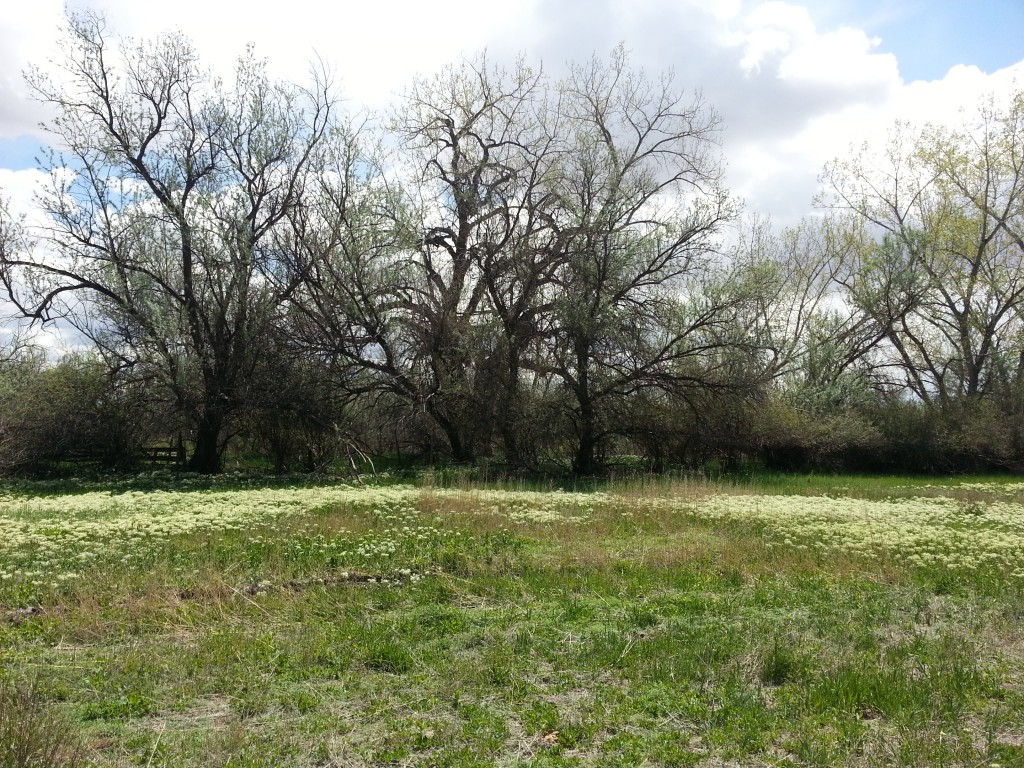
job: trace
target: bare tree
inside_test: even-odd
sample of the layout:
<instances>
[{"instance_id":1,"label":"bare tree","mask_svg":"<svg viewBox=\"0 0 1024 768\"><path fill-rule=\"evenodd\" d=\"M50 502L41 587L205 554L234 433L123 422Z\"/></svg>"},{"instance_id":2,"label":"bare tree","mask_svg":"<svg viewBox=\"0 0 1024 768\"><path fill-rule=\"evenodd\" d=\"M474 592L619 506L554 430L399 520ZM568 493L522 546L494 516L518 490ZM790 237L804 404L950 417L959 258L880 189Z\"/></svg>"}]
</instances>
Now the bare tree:
<instances>
[{"instance_id":1,"label":"bare tree","mask_svg":"<svg viewBox=\"0 0 1024 768\"><path fill-rule=\"evenodd\" d=\"M754 313L743 323L759 353L763 382L773 382L787 397L839 402L852 383L861 389L870 366L871 351L886 339L885 327L878 317L867 312L850 296L866 288L850 276L859 273L865 255L875 247L863 223L855 217L830 215L805 221L777 233L766 220L756 220L741 233L733 255L737 263L760 288L751 292L757 299L749 305ZM898 313L899 309L888 305L888 314ZM877 301L860 302L877 306Z\"/></svg>"},{"instance_id":2,"label":"bare tree","mask_svg":"<svg viewBox=\"0 0 1024 768\"><path fill-rule=\"evenodd\" d=\"M33 254L5 256L2 267L7 290L24 315L43 322L65 316L122 365L134 367L165 387L187 420L194 438L191 468L213 472L219 468L231 418L245 405L247 377L261 356L260 338L297 282L282 280L276 235L300 201L315 167L318 149L330 130L334 105L326 78L318 78L310 91L272 81L250 50L238 63L235 82L228 85L205 74L188 40L171 33L149 42L120 41L113 47L102 16L69 15L65 54L55 78L38 68L28 78L38 98L54 107L56 118L47 126L61 152L50 159L51 189L39 200L49 217L44 246Z\"/></svg>"},{"instance_id":3,"label":"bare tree","mask_svg":"<svg viewBox=\"0 0 1024 768\"><path fill-rule=\"evenodd\" d=\"M30 247L26 240L23 224L11 214L6 200L0 194L0 265L19 259L27 252ZM0 315L0 320L3 324L0 329L0 366L19 359L28 345L24 330L17 322L18 317L9 317L5 313ZM0 270L0 280L4 286L10 285L10 277L6 271Z\"/></svg>"},{"instance_id":4,"label":"bare tree","mask_svg":"<svg viewBox=\"0 0 1024 768\"><path fill-rule=\"evenodd\" d=\"M510 72L494 67L482 55L426 79L416 81L396 108L390 127L400 147L383 159L366 147L367 137L355 136L333 162L310 206L300 211L293 267L304 276L304 287L296 294L295 319L312 345L344 356L369 374L364 386L385 390L426 415L444 435L454 459L467 462L489 447L492 418L498 412L507 452L513 454L520 352L529 337L536 297L544 281L545 255L532 244L551 223L538 216L535 195L554 141L542 122L546 96L542 76L520 62Z\"/></svg>"},{"instance_id":5,"label":"bare tree","mask_svg":"<svg viewBox=\"0 0 1024 768\"><path fill-rule=\"evenodd\" d=\"M561 110L569 143L550 185L558 204L554 217L560 236L554 246L562 250L557 277L558 289L546 353L529 364L537 374L556 377L573 396L569 414L577 436L573 467L578 474L595 471L599 443L615 429L605 418L608 403L645 389L674 387L704 378L698 360L728 343L720 333L738 296L711 289L714 254L722 225L734 217L737 208L722 188L717 146L718 116L698 97L686 99L667 75L655 80L630 67L625 52L619 47L607 63L596 59L573 68L561 88Z\"/></svg>"},{"instance_id":6,"label":"bare tree","mask_svg":"<svg viewBox=\"0 0 1024 768\"><path fill-rule=\"evenodd\" d=\"M415 82L400 107L393 126L405 143L405 158L416 197L412 205L420 234L414 259L418 289L406 308L411 316L410 327L419 329L419 343L429 384L424 406L446 434L456 459L471 459L477 452L492 415L499 415L508 455L518 461L515 431L519 357L528 336L535 299L544 277L532 239L548 225L537 216L537 187L555 140L543 121L548 99L543 75L519 61L509 72L495 67L482 55L442 73L436 80Z\"/></svg>"}]
</instances>

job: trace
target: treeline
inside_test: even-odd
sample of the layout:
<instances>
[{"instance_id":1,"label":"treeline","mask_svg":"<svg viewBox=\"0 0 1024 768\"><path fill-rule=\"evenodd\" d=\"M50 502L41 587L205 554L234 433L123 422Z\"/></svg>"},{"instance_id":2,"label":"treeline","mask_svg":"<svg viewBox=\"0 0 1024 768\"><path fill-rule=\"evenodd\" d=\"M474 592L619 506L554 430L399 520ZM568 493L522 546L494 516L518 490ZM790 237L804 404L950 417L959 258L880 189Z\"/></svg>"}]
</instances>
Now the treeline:
<instances>
[{"instance_id":1,"label":"treeline","mask_svg":"<svg viewBox=\"0 0 1024 768\"><path fill-rule=\"evenodd\" d=\"M591 475L623 455L650 468L755 462L772 467L936 471L1024 468L1024 325L1024 96L985 105L962 131L896 126L889 143L825 168L820 215L782 233L742 211L722 185L719 118L708 104L678 89L668 76L641 72L622 53L574 65L557 81L522 61L505 70L479 56L412 84L387 116L344 116L325 73L305 88L272 80L260 60L243 57L231 84L212 78L180 35L112 45L101 17L71 16L60 71L33 71L28 84L53 111L50 186L37 201L47 225L31 229L0 210L0 278L17 313L40 323L60 319L76 328L92 349L55 363L14 342L0 364L0 470L33 467L84 453L111 465L132 463L142 447L182 437L192 470L217 472L229 449L262 457L278 469L320 469L339 459L391 454L460 462L487 460L516 471L556 467Z\"/></svg>"}]
</instances>

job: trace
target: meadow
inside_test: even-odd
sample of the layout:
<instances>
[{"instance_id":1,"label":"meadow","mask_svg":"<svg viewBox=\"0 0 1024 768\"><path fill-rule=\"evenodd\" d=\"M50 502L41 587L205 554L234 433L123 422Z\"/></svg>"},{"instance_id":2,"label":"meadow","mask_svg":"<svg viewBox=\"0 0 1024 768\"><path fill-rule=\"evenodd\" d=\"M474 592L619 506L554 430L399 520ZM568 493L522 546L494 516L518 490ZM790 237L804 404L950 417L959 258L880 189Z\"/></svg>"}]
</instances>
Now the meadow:
<instances>
[{"instance_id":1,"label":"meadow","mask_svg":"<svg viewBox=\"0 0 1024 768\"><path fill-rule=\"evenodd\" d=\"M1024 766L1024 483L995 478L964 480L776 476L741 482L678 478L622 480L584 488L461 483L295 484L157 477L105 483L23 483L0 486L0 766L990 766Z\"/></svg>"}]
</instances>

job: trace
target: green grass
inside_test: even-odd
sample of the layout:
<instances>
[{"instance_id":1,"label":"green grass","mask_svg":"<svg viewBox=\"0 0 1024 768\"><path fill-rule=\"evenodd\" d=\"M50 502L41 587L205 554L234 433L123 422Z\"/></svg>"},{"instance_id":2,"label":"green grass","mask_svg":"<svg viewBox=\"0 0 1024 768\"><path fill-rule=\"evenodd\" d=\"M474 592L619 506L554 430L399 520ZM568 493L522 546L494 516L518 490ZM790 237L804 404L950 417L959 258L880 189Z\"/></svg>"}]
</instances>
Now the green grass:
<instances>
[{"instance_id":1,"label":"green grass","mask_svg":"<svg viewBox=\"0 0 1024 768\"><path fill-rule=\"evenodd\" d=\"M769 521L704 517L696 511L708 493L847 494L866 499L920 495L906 487L944 484L904 480L778 478L767 484L648 479L604 486L594 500L557 493L494 493L427 487L384 499L372 488L327 507L314 507L238 529L228 527L140 539L132 558L104 550L72 580L0 580L0 733L7 701L29 702L5 711L31 711L31 718L7 716L10 727L61 738L59 747L83 765L108 766L1024 766L1024 587L1011 570L990 567L957 571L915 564L894 554L780 544ZM994 524L984 514L999 491L956 488L927 488L980 506L961 526ZM5 514L35 524L50 518L10 503ZM12 567L3 560L32 554L0 550L0 569ZM100 522L115 519L116 508L94 512ZM187 496L196 511L207 496Z\"/></svg>"}]
</instances>

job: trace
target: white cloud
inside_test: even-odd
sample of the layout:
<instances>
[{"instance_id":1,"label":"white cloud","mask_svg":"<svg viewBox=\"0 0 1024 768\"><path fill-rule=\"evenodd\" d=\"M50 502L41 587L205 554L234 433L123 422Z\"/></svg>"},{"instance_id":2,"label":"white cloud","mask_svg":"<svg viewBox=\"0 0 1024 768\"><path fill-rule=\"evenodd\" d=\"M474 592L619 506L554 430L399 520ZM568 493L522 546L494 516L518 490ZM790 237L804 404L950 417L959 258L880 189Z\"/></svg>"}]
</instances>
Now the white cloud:
<instances>
[{"instance_id":1,"label":"white cloud","mask_svg":"<svg viewBox=\"0 0 1024 768\"><path fill-rule=\"evenodd\" d=\"M981 101L991 95L1002 101L1024 85L1024 60L1015 66L989 74L971 66L954 66L942 80L905 83L897 80L881 85L879 90L887 95L883 100L855 103L814 116L800 131L770 144L776 158L786 157L788 168L803 168L798 178L791 175L791 195L806 208L816 187L816 176L827 162L859 150L864 144L882 149L887 136L898 120L921 128L928 123L956 128L972 121ZM754 207L772 195L786 175L780 166L748 161L743 167L741 183ZM760 144L762 151L767 149L766 144Z\"/></svg>"},{"instance_id":2,"label":"white cloud","mask_svg":"<svg viewBox=\"0 0 1024 768\"><path fill-rule=\"evenodd\" d=\"M742 0L711 0L711 3L705 2L700 4L713 16L720 21L726 21L738 17L742 11Z\"/></svg>"},{"instance_id":3,"label":"white cloud","mask_svg":"<svg viewBox=\"0 0 1024 768\"><path fill-rule=\"evenodd\" d=\"M742 18L742 26L745 31L740 37L745 52L739 66L746 72L757 71L774 66L778 77L787 80L816 82L842 87L866 84L884 84L898 78L898 62L893 54L873 52L882 41L870 37L862 30L847 26L825 31L818 30L807 8L778 0L772 0L756 7Z\"/></svg>"},{"instance_id":4,"label":"white cloud","mask_svg":"<svg viewBox=\"0 0 1024 768\"><path fill-rule=\"evenodd\" d=\"M766 57L788 51L793 43L790 37L784 30L768 27L752 29L746 37L745 55L740 62L741 68L748 73L752 71L760 72L762 63Z\"/></svg>"},{"instance_id":5,"label":"white cloud","mask_svg":"<svg viewBox=\"0 0 1024 768\"><path fill-rule=\"evenodd\" d=\"M784 79L803 80L844 86L870 84L886 87L899 79L897 59L891 54L880 54L871 52L881 42L876 39L869 39L863 31L845 27L832 32L812 35L780 61L779 76Z\"/></svg>"},{"instance_id":6,"label":"white cloud","mask_svg":"<svg viewBox=\"0 0 1024 768\"><path fill-rule=\"evenodd\" d=\"M986 73L972 66L954 65L942 80L903 82L895 55L878 52L880 41L855 28L818 29L805 7L775 0L758 5L739 18L742 81L722 84L725 117L739 118L738 136L725 135L731 186L755 211L771 213L780 223L790 223L811 210L811 201L818 187L817 178L825 163L865 144L880 147L897 119L921 125L927 122L955 126L963 123L986 93L1010 94L1024 85L1024 62L1000 72Z\"/></svg>"},{"instance_id":7,"label":"white cloud","mask_svg":"<svg viewBox=\"0 0 1024 768\"><path fill-rule=\"evenodd\" d=\"M743 16L743 26L750 30L765 29L774 30L799 40L811 37L816 33L815 26L809 11L806 7L776 0L770 0L757 5L754 9Z\"/></svg>"},{"instance_id":8,"label":"white cloud","mask_svg":"<svg viewBox=\"0 0 1024 768\"><path fill-rule=\"evenodd\" d=\"M7 2L0 17L0 139L16 137L37 132L37 125L43 114L39 105L31 100L21 72L32 62L42 64L56 53L56 30L63 17L63 0L33 0L33 2Z\"/></svg>"},{"instance_id":9,"label":"white cloud","mask_svg":"<svg viewBox=\"0 0 1024 768\"><path fill-rule=\"evenodd\" d=\"M317 0L292 0L282 7L236 2L211 2L207 0L178 0L173 3L140 3L135 0L102 0L100 4L120 32L147 37L178 26L194 41L208 65L227 73L248 43L255 43L257 54L268 59L271 69L281 77L300 82L307 80L311 62L319 56L335 68L348 98L362 105L379 105L401 91L417 72L432 72L465 53L472 53L488 41L500 38L528 8L529 4L480 3L475 0L447 0L443 7L431 3L391 1L324 3Z\"/></svg>"},{"instance_id":10,"label":"white cloud","mask_svg":"<svg viewBox=\"0 0 1024 768\"><path fill-rule=\"evenodd\" d=\"M0 168L0 195L8 204L8 208L11 214L16 217L25 217L26 223L30 226L37 226L43 223L40 212L33 203L34 195L40 191L49 178L47 174L39 170L29 169L13 171L8 169Z\"/></svg>"}]
</instances>

